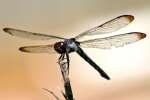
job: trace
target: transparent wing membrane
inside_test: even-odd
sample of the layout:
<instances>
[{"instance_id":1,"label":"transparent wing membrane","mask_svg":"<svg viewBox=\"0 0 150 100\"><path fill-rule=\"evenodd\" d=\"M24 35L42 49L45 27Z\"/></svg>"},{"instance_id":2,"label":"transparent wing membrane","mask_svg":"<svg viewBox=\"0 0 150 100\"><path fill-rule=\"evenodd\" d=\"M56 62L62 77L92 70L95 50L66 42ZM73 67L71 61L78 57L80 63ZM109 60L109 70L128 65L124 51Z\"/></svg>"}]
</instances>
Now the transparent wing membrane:
<instances>
[{"instance_id":1,"label":"transparent wing membrane","mask_svg":"<svg viewBox=\"0 0 150 100\"><path fill-rule=\"evenodd\" d=\"M54 45L39 45L37 46L28 46L20 47L19 50L23 52L30 53L56 53L54 49Z\"/></svg>"},{"instance_id":2,"label":"transparent wing membrane","mask_svg":"<svg viewBox=\"0 0 150 100\"><path fill-rule=\"evenodd\" d=\"M107 49L111 49L113 47L120 47L125 45L130 44L137 41L142 39L146 37L146 34L138 32L132 32L130 33L122 34L108 37L95 39L91 40L88 40L80 42L80 45L83 47L90 48L94 48Z\"/></svg>"},{"instance_id":3,"label":"transparent wing membrane","mask_svg":"<svg viewBox=\"0 0 150 100\"><path fill-rule=\"evenodd\" d=\"M84 36L99 35L112 32L116 31L124 27L130 23L134 20L134 16L130 15L124 15L117 17L103 24L93 28L89 30L82 33L75 37L77 39L82 38Z\"/></svg>"},{"instance_id":4,"label":"transparent wing membrane","mask_svg":"<svg viewBox=\"0 0 150 100\"><path fill-rule=\"evenodd\" d=\"M11 28L4 28L3 30L11 35L24 38L38 40L42 40L55 39L64 39L64 38L56 36L43 34L39 33L30 32L22 30L15 29Z\"/></svg>"}]
</instances>

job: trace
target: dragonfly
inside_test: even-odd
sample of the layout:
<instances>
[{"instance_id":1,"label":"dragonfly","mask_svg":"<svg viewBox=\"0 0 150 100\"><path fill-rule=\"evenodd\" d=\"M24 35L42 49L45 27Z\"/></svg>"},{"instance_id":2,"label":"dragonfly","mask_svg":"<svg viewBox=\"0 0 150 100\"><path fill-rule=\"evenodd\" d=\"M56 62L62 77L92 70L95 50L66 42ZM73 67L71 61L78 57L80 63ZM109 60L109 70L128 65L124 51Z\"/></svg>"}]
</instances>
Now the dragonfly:
<instances>
[{"instance_id":1,"label":"dragonfly","mask_svg":"<svg viewBox=\"0 0 150 100\"><path fill-rule=\"evenodd\" d=\"M106 49L110 49L113 47L121 47L125 45L133 43L142 39L146 37L146 34L141 32L132 32L116 35L107 36L102 38L97 38L85 40L79 40L83 38L83 37L87 37L98 36L104 34L111 33L116 31L126 26L134 20L134 16L130 15L121 15L106 22L100 25L83 32L72 38L66 38L58 36L45 34L32 32L21 30L13 28L7 28L9 27L3 28L4 33L5 32L8 33L13 36L19 37L36 40L46 40L55 39L59 40L59 41L52 44L45 45L25 46L19 48L20 51L28 53L56 53L60 54L60 59L64 58L65 55L66 57L69 69L70 56L69 58L69 55L70 53L75 52L81 57L88 63L96 70L97 70L100 75L104 78L108 80L110 80L110 78L104 70L97 64L86 54L82 48L93 48Z\"/></svg>"}]
</instances>

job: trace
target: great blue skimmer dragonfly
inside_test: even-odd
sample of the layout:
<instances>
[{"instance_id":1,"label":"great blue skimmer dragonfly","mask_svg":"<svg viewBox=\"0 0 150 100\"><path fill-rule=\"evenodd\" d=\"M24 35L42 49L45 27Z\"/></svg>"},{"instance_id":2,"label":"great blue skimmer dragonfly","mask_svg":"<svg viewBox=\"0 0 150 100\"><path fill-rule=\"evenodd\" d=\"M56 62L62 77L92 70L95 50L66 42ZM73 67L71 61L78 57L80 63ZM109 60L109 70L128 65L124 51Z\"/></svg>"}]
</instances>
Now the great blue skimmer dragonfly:
<instances>
[{"instance_id":1,"label":"great blue skimmer dragonfly","mask_svg":"<svg viewBox=\"0 0 150 100\"><path fill-rule=\"evenodd\" d=\"M134 20L134 16L130 15L124 15L117 17L103 24L90 29L80 34L73 38L69 38L69 39L57 36L31 32L12 28L4 28L3 30L11 35L25 38L32 39L46 40L53 39L60 39L61 41L54 44L45 45L29 46L20 47L19 50L24 52L31 53L52 53L56 52L62 55L59 57L62 58L65 56L67 57L67 62L69 66L69 53L74 52L75 52L78 54L88 63L99 72L102 77L109 80L110 78L92 59L85 53L81 47L91 48L110 49L113 47L120 47L125 45L130 44L137 41L142 39L146 37L146 34L139 32L133 32L122 34L112 36L101 38L92 39L80 41L77 41L83 37L88 36L90 36L99 35L113 32L118 30L124 27L130 23Z\"/></svg>"}]
</instances>

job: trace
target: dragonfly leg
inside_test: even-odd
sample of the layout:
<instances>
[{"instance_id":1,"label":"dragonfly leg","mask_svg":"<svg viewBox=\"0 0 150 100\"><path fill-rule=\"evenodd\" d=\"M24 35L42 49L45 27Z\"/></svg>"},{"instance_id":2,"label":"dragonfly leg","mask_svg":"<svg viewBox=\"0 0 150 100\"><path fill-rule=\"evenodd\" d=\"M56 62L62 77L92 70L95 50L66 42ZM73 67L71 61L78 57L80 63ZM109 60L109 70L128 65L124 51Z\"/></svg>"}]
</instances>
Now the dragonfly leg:
<instances>
[{"instance_id":1,"label":"dragonfly leg","mask_svg":"<svg viewBox=\"0 0 150 100\"><path fill-rule=\"evenodd\" d=\"M59 56L59 61L63 60L64 58L64 54L61 54L60 58Z\"/></svg>"},{"instance_id":2,"label":"dragonfly leg","mask_svg":"<svg viewBox=\"0 0 150 100\"><path fill-rule=\"evenodd\" d=\"M69 73L69 66L70 64L69 55L67 51L66 53L67 64L68 66L67 65L68 75Z\"/></svg>"}]
</instances>

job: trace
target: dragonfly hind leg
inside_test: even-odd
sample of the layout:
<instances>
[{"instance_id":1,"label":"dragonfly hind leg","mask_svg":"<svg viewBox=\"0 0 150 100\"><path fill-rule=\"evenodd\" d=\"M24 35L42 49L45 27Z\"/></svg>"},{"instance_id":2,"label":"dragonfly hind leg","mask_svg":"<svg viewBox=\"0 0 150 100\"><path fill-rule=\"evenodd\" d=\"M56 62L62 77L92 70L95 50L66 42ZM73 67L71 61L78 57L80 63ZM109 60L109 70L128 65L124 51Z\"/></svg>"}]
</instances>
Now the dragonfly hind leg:
<instances>
[{"instance_id":1,"label":"dragonfly hind leg","mask_svg":"<svg viewBox=\"0 0 150 100\"><path fill-rule=\"evenodd\" d=\"M67 65L68 75L69 73L69 69L70 61L68 52L66 52Z\"/></svg>"}]
</instances>

